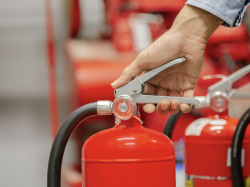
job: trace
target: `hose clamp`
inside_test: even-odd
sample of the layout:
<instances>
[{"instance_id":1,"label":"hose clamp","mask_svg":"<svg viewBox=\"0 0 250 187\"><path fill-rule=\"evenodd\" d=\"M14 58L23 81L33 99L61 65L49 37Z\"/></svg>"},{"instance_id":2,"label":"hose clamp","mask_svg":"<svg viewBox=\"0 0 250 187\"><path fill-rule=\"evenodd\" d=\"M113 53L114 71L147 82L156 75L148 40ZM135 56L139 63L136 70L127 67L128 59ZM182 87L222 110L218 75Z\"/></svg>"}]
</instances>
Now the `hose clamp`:
<instances>
[{"instance_id":1,"label":"hose clamp","mask_svg":"<svg viewBox=\"0 0 250 187\"><path fill-rule=\"evenodd\" d=\"M112 103L113 102L109 101L105 100L107 101L98 101L97 104L97 114L100 115L111 115L112 113Z\"/></svg>"}]
</instances>

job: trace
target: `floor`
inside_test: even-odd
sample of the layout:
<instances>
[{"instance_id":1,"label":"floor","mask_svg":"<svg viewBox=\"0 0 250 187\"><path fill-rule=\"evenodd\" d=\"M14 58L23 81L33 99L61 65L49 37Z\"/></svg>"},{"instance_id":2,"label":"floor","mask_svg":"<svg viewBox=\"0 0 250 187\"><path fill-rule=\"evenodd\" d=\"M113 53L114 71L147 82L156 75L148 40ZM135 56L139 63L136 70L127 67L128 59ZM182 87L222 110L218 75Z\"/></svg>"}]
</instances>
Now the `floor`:
<instances>
[{"instance_id":1,"label":"floor","mask_svg":"<svg viewBox=\"0 0 250 187\"><path fill-rule=\"evenodd\" d=\"M18 186L29 187L34 186L39 187L46 186L46 174L47 162L50 149L51 140L50 135L47 101L40 101L28 102L18 100L20 101L1 101L0 114L0 122L1 126L0 137L0 145L1 149L0 160L0 186L4 186L13 187Z\"/></svg>"}]
</instances>

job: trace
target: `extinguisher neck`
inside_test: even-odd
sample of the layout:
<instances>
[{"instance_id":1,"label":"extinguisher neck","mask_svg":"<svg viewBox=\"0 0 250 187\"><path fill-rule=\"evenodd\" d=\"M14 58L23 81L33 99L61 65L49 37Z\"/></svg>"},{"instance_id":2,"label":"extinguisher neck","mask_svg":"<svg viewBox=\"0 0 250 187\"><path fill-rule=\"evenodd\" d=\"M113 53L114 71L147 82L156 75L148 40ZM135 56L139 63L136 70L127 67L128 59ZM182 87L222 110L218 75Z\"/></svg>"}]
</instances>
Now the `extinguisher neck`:
<instances>
[{"instance_id":1,"label":"extinguisher neck","mask_svg":"<svg viewBox=\"0 0 250 187\"><path fill-rule=\"evenodd\" d=\"M216 112L212 109L210 107L209 114L210 118L215 119L228 119L229 117L228 113L228 109L224 110L226 111L220 112Z\"/></svg>"},{"instance_id":2,"label":"extinguisher neck","mask_svg":"<svg viewBox=\"0 0 250 187\"><path fill-rule=\"evenodd\" d=\"M115 124L114 128L143 128L142 123L143 125L142 119L141 121L141 117L140 115L136 115L134 116L128 120L122 120L116 117L115 120Z\"/></svg>"}]
</instances>

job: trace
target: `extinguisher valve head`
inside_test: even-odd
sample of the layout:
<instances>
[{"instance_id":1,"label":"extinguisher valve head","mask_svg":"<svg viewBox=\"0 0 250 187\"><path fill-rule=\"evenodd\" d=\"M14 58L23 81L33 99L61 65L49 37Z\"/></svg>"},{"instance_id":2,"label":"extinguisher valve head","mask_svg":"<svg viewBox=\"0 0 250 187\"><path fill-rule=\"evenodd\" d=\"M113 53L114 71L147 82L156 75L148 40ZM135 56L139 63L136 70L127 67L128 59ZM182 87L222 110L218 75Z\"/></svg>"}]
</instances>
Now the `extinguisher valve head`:
<instances>
[{"instance_id":1,"label":"extinguisher valve head","mask_svg":"<svg viewBox=\"0 0 250 187\"><path fill-rule=\"evenodd\" d=\"M137 114L137 105L133 98L128 95L124 95L117 96L113 103L112 110L113 114L117 117L122 120L127 120L131 118L135 115Z\"/></svg>"},{"instance_id":2,"label":"extinguisher valve head","mask_svg":"<svg viewBox=\"0 0 250 187\"><path fill-rule=\"evenodd\" d=\"M215 112L219 112L220 113L226 110L228 106L228 95L227 97L226 93L218 91L219 92L215 92L212 97L211 99L210 106Z\"/></svg>"},{"instance_id":3,"label":"extinguisher valve head","mask_svg":"<svg viewBox=\"0 0 250 187\"><path fill-rule=\"evenodd\" d=\"M111 115L112 113L112 102L110 101L98 101L97 104L97 114L100 115Z\"/></svg>"}]
</instances>

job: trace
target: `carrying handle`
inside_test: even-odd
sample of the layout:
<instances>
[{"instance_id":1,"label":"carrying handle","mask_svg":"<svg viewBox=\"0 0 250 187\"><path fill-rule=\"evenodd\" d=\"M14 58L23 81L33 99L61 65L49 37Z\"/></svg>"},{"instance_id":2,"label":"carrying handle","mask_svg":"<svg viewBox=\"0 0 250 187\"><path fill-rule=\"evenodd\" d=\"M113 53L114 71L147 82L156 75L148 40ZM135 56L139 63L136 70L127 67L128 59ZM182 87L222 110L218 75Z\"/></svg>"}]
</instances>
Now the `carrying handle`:
<instances>
[{"instance_id":1,"label":"carrying handle","mask_svg":"<svg viewBox=\"0 0 250 187\"><path fill-rule=\"evenodd\" d=\"M209 91L211 94L217 91L225 92L225 93L229 94L229 93L232 89L232 84L250 72L250 65L248 65L232 74L213 85L209 87Z\"/></svg>"},{"instance_id":2,"label":"carrying handle","mask_svg":"<svg viewBox=\"0 0 250 187\"><path fill-rule=\"evenodd\" d=\"M176 59L171 61L156 68L151 70L148 72L140 76L139 78L143 84L144 83L145 83L152 79L156 76L158 75L167 69L171 67L181 63L187 60L183 57L180 58Z\"/></svg>"},{"instance_id":3,"label":"carrying handle","mask_svg":"<svg viewBox=\"0 0 250 187\"><path fill-rule=\"evenodd\" d=\"M219 78L223 80L227 78L225 75L220 74L217 74L213 75L205 75L202 77L204 81L205 80L217 78Z\"/></svg>"},{"instance_id":4,"label":"carrying handle","mask_svg":"<svg viewBox=\"0 0 250 187\"><path fill-rule=\"evenodd\" d=\"M135 94L143 93L145 88L144 84L167 69L178 64L182 63L187 60L183 57L181 57L164 64L158 67L153 69L146 73L138 77L136 75L135 79L132 80L128 83L127 84L116 89L115 90L115 97L125 94L131 96Z\"/></svg>"}]
</instances>

